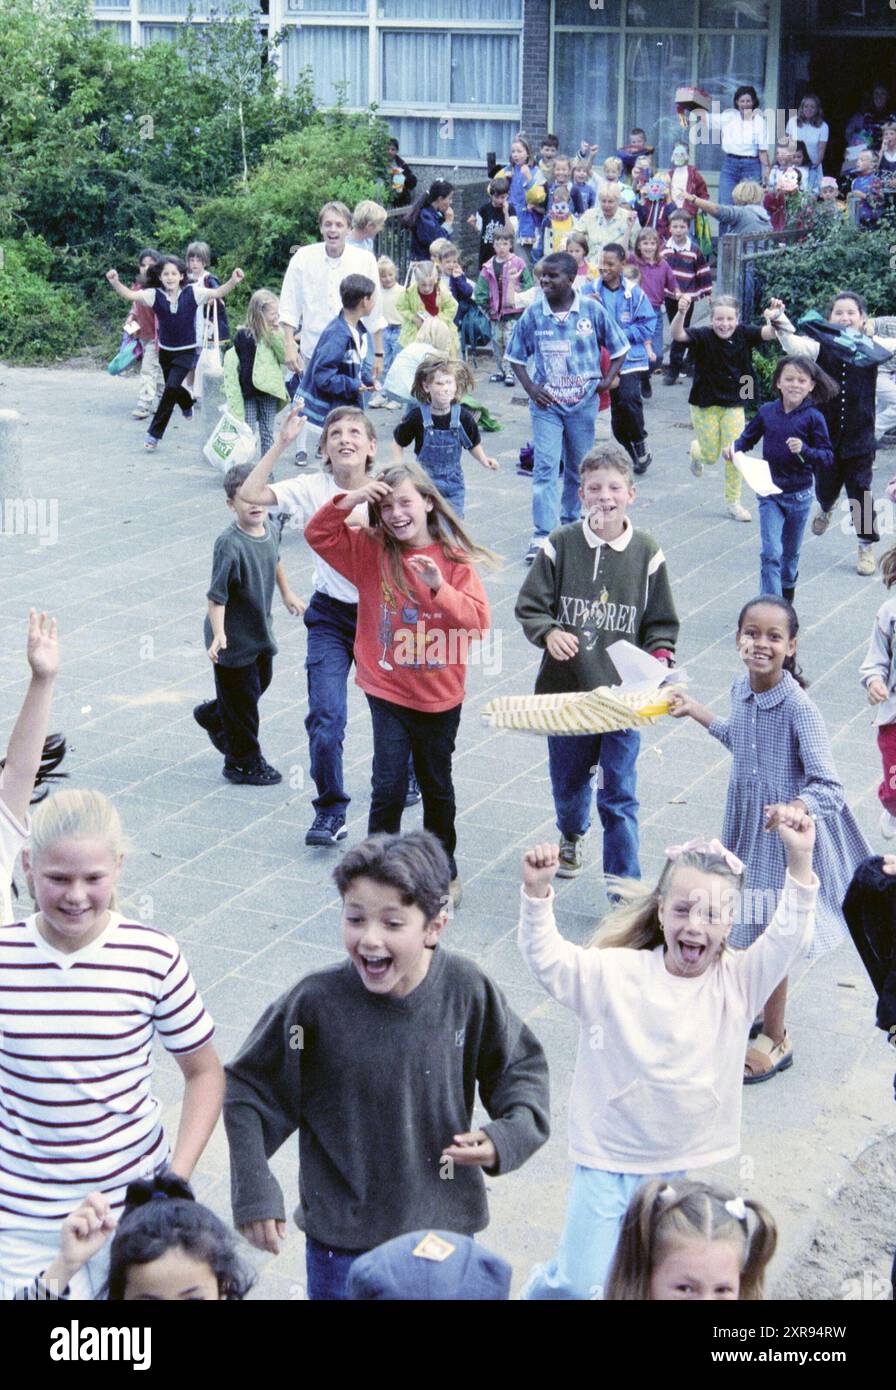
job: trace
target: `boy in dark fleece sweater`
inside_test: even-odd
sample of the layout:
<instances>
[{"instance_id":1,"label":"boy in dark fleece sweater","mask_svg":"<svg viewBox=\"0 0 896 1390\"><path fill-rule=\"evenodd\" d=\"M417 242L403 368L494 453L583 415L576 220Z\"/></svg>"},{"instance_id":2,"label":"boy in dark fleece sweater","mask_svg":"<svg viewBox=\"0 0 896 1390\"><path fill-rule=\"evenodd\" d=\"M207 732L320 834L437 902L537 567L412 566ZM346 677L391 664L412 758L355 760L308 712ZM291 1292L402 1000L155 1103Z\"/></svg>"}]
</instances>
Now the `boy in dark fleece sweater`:
<instances>
[{"instance_id":1,"label":"boy in dark fleece sweater","mask_svg":"<svg viewBox=\"0 0 896 1390\"><path fill-rule=\"evenodd\" d=\"M521 1165L549 1136L547 1059L534 1035L509 1008L501 992L473 961L438 946L450 902L448 861L436 837L421 830L403 836L373 836L345 855L333 875L343 899L342 930L348 961L307 976L268 1009L227 1071L225 1123L229 1140L234 1223L257 1248L277 1253L286 1234L284 1198L267 1161L298 1128L300 1157L298 1225L305 1231L309 1299L345 1299L349 1268L358 1255L403 1233L422 1228L473 1234L488 1225L484 1172L501 1175ZM493 1122L478 1131L469 1129L478 1086L480 1100Z\"/></svg>"},{"instance_id":2,"label":"boy in dark fleece sweater","mask_svg":"<svg viewBox=\"0 0 896 1390\"><path fill-rule=\"evenodd\" d=\"M582 691L619 684L618 674L606 647L625 639L671 666L679 627L662 550L650 536L633 528L625 513L635 496L631 465L625 453L613 445L597 445L582 460L580 495L586 518L553 531L520 590L515 612L528 639L546 651L534 686L537 694ZM639 879L636 766L641 737L635 729L594 735L548 736L549 768L561 843L558 876L575 877L583 868L582 842L591 824L591 788L596 776L597 810L604 831L603 864L605 875Z\"/></svg>"}]
</instances>

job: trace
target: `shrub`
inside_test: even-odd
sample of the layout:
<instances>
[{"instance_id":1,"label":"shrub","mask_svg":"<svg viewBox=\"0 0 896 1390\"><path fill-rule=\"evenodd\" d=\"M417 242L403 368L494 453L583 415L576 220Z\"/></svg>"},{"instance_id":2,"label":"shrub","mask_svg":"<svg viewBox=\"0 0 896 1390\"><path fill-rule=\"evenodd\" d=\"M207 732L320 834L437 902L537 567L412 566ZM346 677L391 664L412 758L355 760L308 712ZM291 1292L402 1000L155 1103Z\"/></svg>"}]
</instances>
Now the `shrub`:
<instances>
[{"instance_id":1,"label":"shrub","mask_svg":"<svg viewBox=\"0 0 896 1390\"><path fill-rule=\"evenodd\" d=\"M793 323L811 308L824 313L835 291L849 289L862 295L867 302L870 314L893 311L896 300L896 219L888 216L874 229L859 229L847 219L837 216L817 222L805 241L789 244L784 252L759 265L757 271L765 303L772 297L782 298Z\"/></svg>"},{"instance_id":2,"label":"shrub","mask_svg":"<svg viewBox=\"0 0 896 1390\"><path fill-rule=\"evenodd\" d=\"M53 250L37 238L30 237L20 242L7 241L0 244L3 255L0 267L0 358L26 364L44 364L70 356L77 351L83 340L86 325L84 309L74 302L65 291L50 283L47 276L53 261Z\"/></svg>"}]
</instances>

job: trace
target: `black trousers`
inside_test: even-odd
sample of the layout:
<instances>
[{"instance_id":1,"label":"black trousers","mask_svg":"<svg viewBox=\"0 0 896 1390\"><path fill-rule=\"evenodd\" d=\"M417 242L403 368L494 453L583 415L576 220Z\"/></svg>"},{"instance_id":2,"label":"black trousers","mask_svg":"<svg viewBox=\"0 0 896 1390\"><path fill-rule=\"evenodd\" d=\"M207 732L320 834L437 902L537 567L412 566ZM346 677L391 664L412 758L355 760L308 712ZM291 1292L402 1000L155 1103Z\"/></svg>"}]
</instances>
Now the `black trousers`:
<instances>
[{"instance_id":1,"label":"black trousers","mask_svg":"<svg viewBox=\"0 0 896 1390\"><path fill-rule=\"evenodd\" d=\"M614 438L629 452L632 445L641 443L646 437L641 389L641 378L639 372L631 372L619 376L618 384L610 392L611 427Z\"/></svg>"},{"instance_id":2,"label":"black trousers","mask_svg":"<svg viewBox=\"0 0 896 1390\"><path fill-rule=\"evenodd\" d=\"M448 857L452 880L458 875L454 856L457 840L455 826L456 806L452 775L452 761L461 711L461 704L439 714L418 711L367 694L373 725L374 746L371 801L367 834L379 832L396 833L400 831L408 778L408 755L412 754L414 771L421 791L424 827L439 839Z\"/></svg>"},{"instance_id":3,"label":"black trousers","mask_svg":"<svg viewBox=\"0 0 896 1390\"><path fill-rule=\"evenodd\" d=\"M216 663L214 669L216 696L214 713L209 711L210 719L217 716L216 722L223 733L228 749L227 761L240 766L246 766L258 759L261 753L258 737L259 727L258 705L261 696L271 683L273 663L271 653L263 653L247 665L227 667Z\"/></svg>"},{"instance_id":4,"label":"black trousers","mask_svg":"<svg viewBox=\"0 0 896 1390\"><path fill-rule=\"evenodd\" d=\"M673 337L670 346L669 367L680 372L684 365L686 357L689 352L689 344L677 342ZM684 324L685 330L689 326L694 312L693 302L685 315ZM670 324L677 313L677 304L674 310L667 302L667 314Z\"/></svg>"},{"instance_id":5,"label":"black trousers","mask_svg":"<svg viewBox=\"0 0 896 1390\"><path fill-rule=\"evenodd\" d=\"M175 406L178 405L184 411L189 411L193 405L193 398L183 385L183 381L195 365L198 357L197 349L193 348L176 351L159 348L159 360L165 383L164 390L147 432L157 439L161 439L169 422Z\"/></svg>"},{"instance_id":6,"label":"black trousers","mask_svg":"<svg viewBox=\"0 0 896 1390\"><path fill-rule=\"evenodd\" d=\"M844 487L849 501L853 528L859 540L867 543L879 541L880 537L874 522L874 501L871 487L875 453L871 452L857 457L844 459L835 451L833 464L829 467L819 469L816 478L816 498L823 511L829 512L833 510L840 492Z\"/></svg>"}]
</instances>

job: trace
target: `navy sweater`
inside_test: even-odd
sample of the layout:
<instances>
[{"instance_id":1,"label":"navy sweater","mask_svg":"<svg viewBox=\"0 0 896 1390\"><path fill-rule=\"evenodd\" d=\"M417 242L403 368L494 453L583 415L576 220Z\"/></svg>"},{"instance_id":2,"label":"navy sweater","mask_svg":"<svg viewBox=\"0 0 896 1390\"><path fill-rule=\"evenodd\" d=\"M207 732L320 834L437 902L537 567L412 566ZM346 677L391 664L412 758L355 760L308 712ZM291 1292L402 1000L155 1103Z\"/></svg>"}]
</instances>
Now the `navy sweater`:
<instances>
[{"instance_id":1,"label":"navy sweater","mask_svg":"<svg viewBox=\"0 0 896 1390\"><path fill-rule=\"evenodd\" d=\"M761 437L763 441L763 458L768 462L773 481L784 492L795 492L811 488L814 484L816 470L833 464L833 450L825 420L821 413L808 399L794 411L786 413L780 400L762 405L734 445L735 450L749 450ZM795 435L805 442L800 455L792 453L785 442Z\"/></svg>"}]
</instances>

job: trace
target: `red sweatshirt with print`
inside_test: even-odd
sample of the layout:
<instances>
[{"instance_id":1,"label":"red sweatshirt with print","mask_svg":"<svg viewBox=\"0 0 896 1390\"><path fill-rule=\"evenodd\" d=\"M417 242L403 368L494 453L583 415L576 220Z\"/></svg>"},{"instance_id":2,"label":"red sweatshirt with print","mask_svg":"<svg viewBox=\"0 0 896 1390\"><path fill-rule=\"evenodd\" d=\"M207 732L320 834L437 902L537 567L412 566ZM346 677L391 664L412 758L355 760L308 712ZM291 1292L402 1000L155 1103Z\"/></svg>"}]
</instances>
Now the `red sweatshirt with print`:
<instances>
[{"instance_id":1,"label":"red sweatshirt with print","mask_svg":"<svg viewBox=\"0 0 896 1390\"><path fill-rule=\"evenodd\" d=\"M447 559L440 544L408 549L407 554L431 557L444 577L436 594L406 565L405 574L410 600L396 591L386 568L383 546L379 536L346 524L349 514L337 506L344 493L328 501L305 526L304 539L329 564L359 589L359 604L354 650L357 685L370 695L426 713L439 713L453 708L463 702L470 643L483 637L490 625L489 606L479 577L471 562Z\"/></svg>"}]
</instances>

